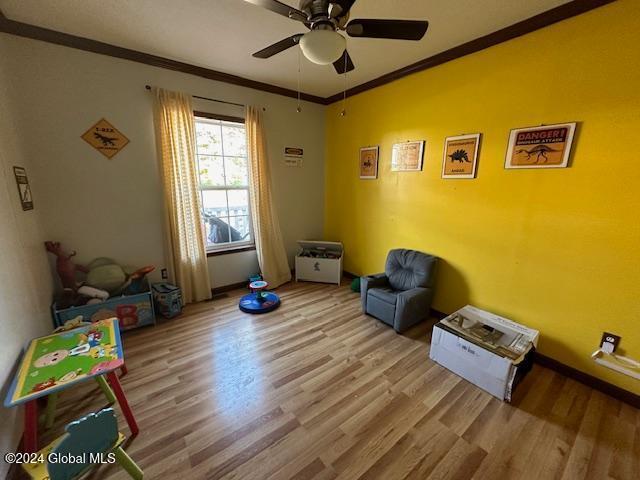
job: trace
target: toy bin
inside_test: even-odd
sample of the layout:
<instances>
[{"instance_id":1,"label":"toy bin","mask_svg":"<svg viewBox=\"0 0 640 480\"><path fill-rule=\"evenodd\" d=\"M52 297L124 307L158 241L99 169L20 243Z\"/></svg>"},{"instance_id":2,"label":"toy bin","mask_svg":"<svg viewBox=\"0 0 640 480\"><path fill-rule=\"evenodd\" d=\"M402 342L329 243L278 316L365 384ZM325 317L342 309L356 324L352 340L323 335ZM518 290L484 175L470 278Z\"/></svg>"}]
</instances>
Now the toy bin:
<instances>
[{"instance_id":1,"label":"toy bin","mask_svg":"<svg viewBox=\"0 0 640 480\"><path fill-rule=\"evenodd\" d=\"M117 317L119 321L119 326L121 330L128 330L144 326L156 324L151 291L133 295L113 297L101 303L67 308L68 309L58 310L55 302L52 307L55 327L63 326L65 322L82 314L84 321L94 322L108 318Z\"/></svg>"},{"instance_id":2,"label":"toy bin","mask_svg":"<svg viewBox=\"0 0 640 480\"><path fill-rule=\"evenodd\" d=\"M180 314L181 314L183 305L182 300L181 289L178 287L169 283L163 282L153 284L152 287L154 303L157 313L166 318L172 318Z\"/></svg>"},{"instance_id":3,"label":"toy bin","mask_svg":"<svg viewBox=\"0 0 640 480\"><path fill-rule=\"evenodd\" d=\"M295 258L295 269L296 281L305 281L329 283L335 283L340 285L342 275L343 253L343 245L338 242L316 241L298 241L299 246L299 250Z\"/></svg>"}]
</instances>

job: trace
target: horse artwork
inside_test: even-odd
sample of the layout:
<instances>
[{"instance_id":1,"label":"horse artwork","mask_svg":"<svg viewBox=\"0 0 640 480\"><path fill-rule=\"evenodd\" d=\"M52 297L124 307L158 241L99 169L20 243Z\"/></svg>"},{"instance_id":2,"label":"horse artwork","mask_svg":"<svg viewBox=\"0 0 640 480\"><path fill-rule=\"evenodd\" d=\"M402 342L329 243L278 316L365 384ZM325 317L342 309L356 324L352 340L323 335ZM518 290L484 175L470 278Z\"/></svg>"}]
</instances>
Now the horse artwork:
<instances>
[{"instance_id":1,"label":"horse artwork","mask_svg":"<svg viewBox=\"0 0 640 480\"><path fill-rule=\"evenodd\" d=\"M474 134L446 137L445 144L443 162L442 178L474 178L476 174L476 165L480 141L480 133Z\"/></svg>"},{"instance_id":2,"label":"horse artwork","mask_svg":"<svg viewBox=\"0 0 640 480\"><path fill-rule=\"evenodd\" d=\"M505 168L509 169L528 168L563 168L568 166L569 159L576 126L576 122L563 124L544 125L536 127L522 128L511 130L505 164Z\"/></svg>"}]
</instances>

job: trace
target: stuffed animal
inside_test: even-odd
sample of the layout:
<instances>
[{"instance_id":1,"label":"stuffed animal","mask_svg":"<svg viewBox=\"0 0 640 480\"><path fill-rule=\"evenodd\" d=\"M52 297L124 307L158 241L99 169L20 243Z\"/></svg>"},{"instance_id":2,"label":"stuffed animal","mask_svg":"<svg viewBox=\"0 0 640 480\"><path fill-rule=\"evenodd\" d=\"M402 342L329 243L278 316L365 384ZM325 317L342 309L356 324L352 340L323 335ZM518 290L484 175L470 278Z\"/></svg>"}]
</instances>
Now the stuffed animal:
<instances>
[{"instance_id":1,"label":"stuffed animal","mask_svg":"<svg viewBox=\"0 0 640 480\"><path fill-rule=\"evenodd\" d=\"M92 287L109 292L110 295L131 294L139 293L149 287L142 284L146 275L156 268L152 266L147 266L133 271L124 268L111 259L105 258L99 258L94 260L87 266L88 272L86 280L86 284Z\"/></svg>"},{"instance_id":2,"label":"stuffed animal","mask_svg":"<svg viewBox=\"0 0 640 480\"><path fill-rule=\"evenodd\" d=\"M96 299L100 302L106 301L109 297L109 293L107 291L95 288L87 285L84 285L78 289L78 293L92 299Z\"/></svg>"},{"instance_id":3,"label":"stuffed animal","mask_svg":"<svg viewBox=\"0 0 640 480\"><path fill-rule=\"evenodd\" d=\"M58 300L57 305L60 309L89 303L94 304L105 300L110 296L125 294L135 294L148 290L148 285L145 280L145 276L156 268L152 266L147 266L136 270L124 268L109 258L98 258L94 260L87 266L77 265L71 260L76 254L75 250L68 254L63 251L60 242L46 241L45 246L46 250L57 256L56 269L62 283L63 291ZM86 280L81 284L76 283L76 271L86 273Z\"/></svg>"},{"instance_id":4,"label":"stuffed animal","mask_svg":"<svg viewBox=\"0 0 640 480\"><path fill-rule=\"evenodd\" d=\"M57 256L56 265L56 269L61 281L63 288L72 290L74 293L77 291L76 272L79 271L84 273L88 273L88 269L80 265L77 265L71 260L76 254L75 250L68 254L63 251L60 242L45 241L45 249Z\"/></svg>"}]
</instances>

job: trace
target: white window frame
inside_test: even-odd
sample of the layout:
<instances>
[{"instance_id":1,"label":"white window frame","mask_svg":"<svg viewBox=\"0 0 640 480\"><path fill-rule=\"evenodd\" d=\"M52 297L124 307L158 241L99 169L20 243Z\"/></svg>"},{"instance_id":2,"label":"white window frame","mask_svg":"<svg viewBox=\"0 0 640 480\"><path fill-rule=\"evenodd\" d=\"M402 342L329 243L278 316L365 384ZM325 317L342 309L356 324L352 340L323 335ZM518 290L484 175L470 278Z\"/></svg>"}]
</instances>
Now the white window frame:
<instances>
[{"instance_id":1,"label":"white window frame","mask_svg":"<svg viewBox=\"0 0 640 480\"><path fill-rule=\"evenodd\" d=\"M229 208L228 191L236 190L241 191L247 191L248 204L246 217L249 223L249 232L250 240L235 242L230 242L215 244L210 244L208 238L205 238L206 250L208 254L214 254L232 253L251 249L255 249L255 240L253 228L251 204L251 196L252 194L248 180L247 186L223 186L203 187L200 182L200 178L198 174L199 189L201 197L201 201L204 209L204 200L202 194L203 191L222 191L226 192L228 219L239 217L243 217L246 215L230 215ZM213 114L199 111L194 111L195 123L201 122L215 124L241 124L244 128L245 120L242 118ZM222 151L222 155L216 156L223 158L223 170L225 167L224 138L221 145ZM196 150L196 160L198 163L198 173L200 170L199 165L200 155ZM213 155L202 154L202 156L206 156L217 157ZM207 222L206 218L202 218L203 222ZM231 238L231 233L229 229L229 238ZM247 167L248 169L248 155L247 158ZM229 222L228 227L232 228ZM224 176L226 183L226 173Z\"/></svg>"}]
</instances>

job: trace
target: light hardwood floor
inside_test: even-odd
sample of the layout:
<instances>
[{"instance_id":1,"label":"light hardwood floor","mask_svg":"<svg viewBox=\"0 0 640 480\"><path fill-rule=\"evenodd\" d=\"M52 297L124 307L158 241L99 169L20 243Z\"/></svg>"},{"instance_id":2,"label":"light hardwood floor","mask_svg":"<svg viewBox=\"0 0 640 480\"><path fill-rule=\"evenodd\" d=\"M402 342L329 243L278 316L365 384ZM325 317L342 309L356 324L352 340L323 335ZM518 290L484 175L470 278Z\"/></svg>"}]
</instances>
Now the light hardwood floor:
<instances>
[{"instance_id":1,"label":"light hardwood floor","mask_svg":"<svg viewBox=\"0 0 640 480\"><path fill-rule=\"evenodd\" d=\"M183 317L124 334L125 356L129 373L121 380L142 432L126 447L130 455L144 469L147 479L334 479L569 479L640 479L640 411L538 365L519 388L512 405L505 404L427 359L432 322L418 326L403 336L360 311L359 296L344 287L313 284L290 284L278 290L282 299L282 308L261 317L241 313L236 306L243 291L232 292L225 298L187 308ZM102 405L103 398L94 384L63 393L55 429L58 434L66 422ZM103 465L90 478L128 478L120 469Z\"/></svg>"}]
</instances>

